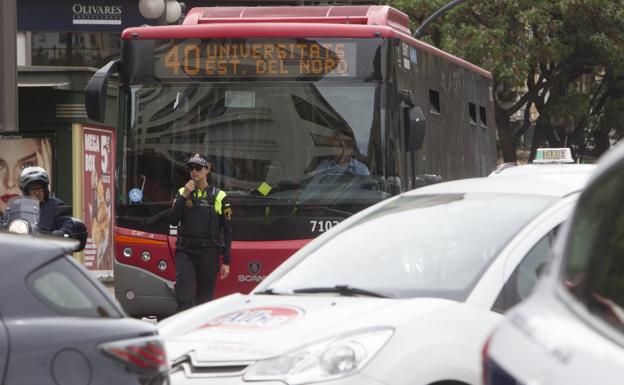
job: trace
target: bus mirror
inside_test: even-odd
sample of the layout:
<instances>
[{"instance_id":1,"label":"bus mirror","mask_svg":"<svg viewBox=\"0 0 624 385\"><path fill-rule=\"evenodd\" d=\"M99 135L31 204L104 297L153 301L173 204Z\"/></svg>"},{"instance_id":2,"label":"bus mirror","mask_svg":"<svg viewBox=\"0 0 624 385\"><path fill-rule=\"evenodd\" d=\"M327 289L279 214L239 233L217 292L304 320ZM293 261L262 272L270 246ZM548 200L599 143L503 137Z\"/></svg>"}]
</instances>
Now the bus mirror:
<instances>
[{"instance_id":1,"label":"bus mirror","mask_svg":"<svg viewBox=\"0 0 624 385\"><path fill-rule=\"evenodd\" d=\"M403 108L405 129L405 151L414 151L418 150L422 147L424 140L426 129L426 118L421 108L419 106L408 108Z\"/></svg>"},{"instance_id":2,"label":"bus mirror","mask_svg":"<svg viewBox=\"0 0 624 385\"><path fill-rule=\"evenodd\" d=\"M88 82L85 92L85 104L88 118L95 121L104 122L105 118L107 96L108 80L111 75L118 72L119 61L115 60L110 62L96 72Z\"/></svg>"}]
</instances>

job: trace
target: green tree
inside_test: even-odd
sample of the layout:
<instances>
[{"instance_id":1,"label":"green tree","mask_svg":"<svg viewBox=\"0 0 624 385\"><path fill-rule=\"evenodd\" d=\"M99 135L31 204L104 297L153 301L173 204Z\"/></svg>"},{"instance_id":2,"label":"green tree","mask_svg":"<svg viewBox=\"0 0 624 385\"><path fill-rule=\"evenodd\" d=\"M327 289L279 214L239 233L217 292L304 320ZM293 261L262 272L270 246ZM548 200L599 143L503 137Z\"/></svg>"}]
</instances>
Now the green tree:
<instances>
[{"instance_id":1,"label":"green tree","mask_svg":"<svg viewBox=\"0 0 624 385\"><path fill-rule=\"evenodd\" d=\"M611 141L624 136L624 36L624 5L622 0L468 0L450 11L427 29L422 39L445 50L492 71L494 79L496 118L501 150L505 161L516 161L516 143L531 125L535 125L532 155L537 147L545 145L553 147L569 146L580 159L587 153L597 156L609 148ZM445 0L391 0L390 4L407 13L413 22L413 30L427 17L449 1ZM512 115L524 110L524 117L520 124L512 125ZM532 109L539 113L536 122L529 120Z\"/></svg>"}]
</instances>

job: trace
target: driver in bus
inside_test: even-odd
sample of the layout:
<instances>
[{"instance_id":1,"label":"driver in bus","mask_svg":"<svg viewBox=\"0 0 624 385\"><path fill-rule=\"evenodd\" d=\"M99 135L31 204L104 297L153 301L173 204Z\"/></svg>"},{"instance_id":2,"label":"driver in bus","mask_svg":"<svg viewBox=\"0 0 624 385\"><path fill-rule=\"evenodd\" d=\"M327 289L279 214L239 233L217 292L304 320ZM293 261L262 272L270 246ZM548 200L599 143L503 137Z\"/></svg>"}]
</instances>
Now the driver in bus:
<instances>
[{"instance_id":1,"label":"driver in bus","mask_svg":"<svg viewBox=\"0 0 624 385\"><path fill-rule=\"evenodd\" d=\"M208 177L211 170L211 165L206 155L197 153L193 155L186 164L191 179L177 192L169 218L170 225L178 227L178 236L176 244L176 272L175 295L177 303L177 313L212 299L218 273L220 279L225 279L230 273L230 257L232 233L230 224L232 213L231 205L225 192L208 183ZM219 257L222 253L221 268Z\"/></svg>"},{"instance_id":2,"label":"driver in bus","mask_svg":"<svg viewBox=\"0 0 624 385\"><path fill-rule=\"evenodd\" d=\"M340 147L340 153L335 157L329 159L325 159L320 162L316 168L315 172L318 173L336 174L357 175L370 175L370 172L367 166L362 162L357 159L358 150L353 139L349 138L343 138L338 134L334 134L331 138L330 142Z\"/></svg>"}]
</instances>

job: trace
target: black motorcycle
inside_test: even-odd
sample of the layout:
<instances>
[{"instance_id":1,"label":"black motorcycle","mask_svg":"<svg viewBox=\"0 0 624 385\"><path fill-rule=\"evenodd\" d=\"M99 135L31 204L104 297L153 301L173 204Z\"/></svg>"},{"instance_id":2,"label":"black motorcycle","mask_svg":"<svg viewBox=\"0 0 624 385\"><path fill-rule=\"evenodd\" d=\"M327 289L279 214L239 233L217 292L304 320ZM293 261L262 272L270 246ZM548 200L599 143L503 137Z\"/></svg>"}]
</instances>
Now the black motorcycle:
<instances>
[{"instance_id":1,"label":"black motorcycle","mask_svg":"<svg viewBox=\"0 0 624 385\"><path fill-rule=\"evenodd\" d=\"M50 233L39 228L39 224L40 208L38 200L26 197L16 197L8 201L4 217L0 218L0 229L19 234L39 234L48 235ZM88 233L85 224L80 220L71 216L71 206L60 206L56 212L56 216L65 216L70 218L71 224L71 233L65 237L79 241L78 247L73 251L82 251L85 247Z\"/></svg>"}]
</instances>

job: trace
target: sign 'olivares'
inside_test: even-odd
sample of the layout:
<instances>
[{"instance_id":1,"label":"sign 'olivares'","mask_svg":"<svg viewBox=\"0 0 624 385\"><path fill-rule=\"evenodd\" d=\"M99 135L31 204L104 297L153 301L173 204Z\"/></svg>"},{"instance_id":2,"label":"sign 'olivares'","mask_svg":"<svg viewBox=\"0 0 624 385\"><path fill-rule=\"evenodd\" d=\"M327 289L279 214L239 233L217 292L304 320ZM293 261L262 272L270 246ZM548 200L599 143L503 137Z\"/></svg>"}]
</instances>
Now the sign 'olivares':
<instances>
[{"instance_id":1,"label":"sign 'olivares'","mask_svg":"<svg viewBox=\"0 0 624 385\"><path fill-rule=\"evenodd\" d=\"M107 6L97 5L84 5L79 3L75 3L72 8L74 14L80 14L89 15L93 14L102 15L122 15L122 6L120 5Z\"/></svg>"}]
</instances>

